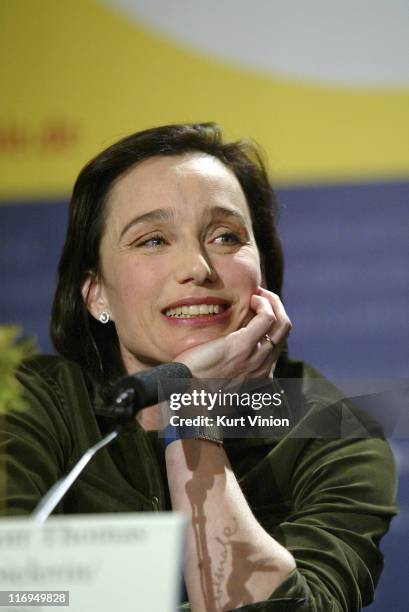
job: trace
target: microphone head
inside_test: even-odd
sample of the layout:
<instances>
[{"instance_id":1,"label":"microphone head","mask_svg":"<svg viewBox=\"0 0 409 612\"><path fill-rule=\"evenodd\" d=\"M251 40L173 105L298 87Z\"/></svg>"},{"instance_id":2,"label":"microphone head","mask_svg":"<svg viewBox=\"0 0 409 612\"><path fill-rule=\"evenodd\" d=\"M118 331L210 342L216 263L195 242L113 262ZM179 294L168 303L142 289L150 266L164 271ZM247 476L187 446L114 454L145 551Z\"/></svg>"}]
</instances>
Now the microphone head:
<instances>
[{"instance_id":1,"label":"microphone head","mask_svg":"<svg viewBox=\"0 0 409 612\"><path fill-rule=\"evenodd\" d=\"M132 388L139 391L141 384L145 386L157 385L162 378L166 381L174 379L181 379L192 378L192 374L189 368L182 363L170 362L171 363L162 364L158 366L129 375L119 380L114 387L114 392L116 391L120 392L125 389Z\"/></svg>"},{"instance_id":2,"label":"microphone head","mask_svg":"<svg viewBox=\"0 0 409 612\"><path fill-rule=\"evenodd\" d=\"M121 403L127 397L127 401L132 404L132 409L134 414L143 408L158 403L159 386L164 397L160 399L163 399L173 392L182 392L188 387L188 381L192 378L192 374L189 368L185 364L174 362L162 364L153 368L129 375L119 380L112 389L111 396L114 403Z\"/></svg>"},{"instance_id":3,"label":"microphone head","mask_svg":"<svg viewBox=\"0 0 409 612\"><path fill-rule=\"evenodd\" d=\"M177 379L192 378L192 373L188 367L185 364L176 362L165 363L154 368L158 373L159 378L160 377Z\"/></svg>"}]
</instances>

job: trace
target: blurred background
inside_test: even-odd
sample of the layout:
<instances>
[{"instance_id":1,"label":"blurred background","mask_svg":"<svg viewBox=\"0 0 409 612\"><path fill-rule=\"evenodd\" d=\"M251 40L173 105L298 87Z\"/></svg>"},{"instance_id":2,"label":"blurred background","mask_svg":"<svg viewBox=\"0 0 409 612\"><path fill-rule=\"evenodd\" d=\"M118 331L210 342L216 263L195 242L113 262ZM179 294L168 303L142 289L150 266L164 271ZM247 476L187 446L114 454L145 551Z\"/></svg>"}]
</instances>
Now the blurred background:
<instances>
[{"instance_id":1,"label":"blurred background","mask_svg":"<svg viewBox=\"0 0 409 612\"><path fill-rule=\"evenodd\" d=\"M52 351L48 335L48 322L58 259L66 228L67 204L75 178L83 164L104 147L132 132L164 123L217 121L228 139L251 137L263 147L269 160L271 176L281 204L280 225L286 257L285 303L294 325L290 343L291 356L307 360L330 378L409 379L409 7L406 0L209 0L205 2L181 0L40 0L2 0L0 7L0 279L0 323L19 323L27 334L34 335L42 351ZM407 609L409 510L409 441L396 434L391 442L400 471L400 512L383 544L385 567L371 611Z\"/></svg>"}]
</instances>

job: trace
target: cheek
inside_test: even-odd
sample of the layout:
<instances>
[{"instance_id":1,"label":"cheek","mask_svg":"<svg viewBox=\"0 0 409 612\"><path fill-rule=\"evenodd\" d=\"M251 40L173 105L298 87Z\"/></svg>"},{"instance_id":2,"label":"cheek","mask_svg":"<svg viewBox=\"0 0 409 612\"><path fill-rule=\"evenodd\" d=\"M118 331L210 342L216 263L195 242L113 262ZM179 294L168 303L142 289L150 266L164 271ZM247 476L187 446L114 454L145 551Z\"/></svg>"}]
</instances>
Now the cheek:
<instances>
[{"instance_id":1,"label":"cheek","mask_svg":"<svg viewBox=\"0 0 409 612\"><path fill-rule=\"evenodd\" d=\"M240 285L253 293L258 289L262 279L260 264L258 253L251 250L242 249L233 259L232 258L229 272L234 278L240 280Z\"/></svg>"},{"instance_id":2,"label":"cheek","mask_svg":"<svg viewBox=\"0 0 409 612\"><path fill-rule=\"evenodd\" d=\"M161 289L164 283L164 265L160 266L153 262L129 262L116 266L112 271L107 287L109 300L115 315L115 311L119 313L129 312L134 316L139 314L144 315L151 310L160 296Z\"/></svg>"},{"instance_id":3,"label":"cheek","mask_svg":"<svg viewBox=\"0 0 409 612\"><path fill-rule=\"evenodd\" d=\"M257 252L242 250L224 264L224 278L227 284L234 289L240 299L241 304L245 307L249 307L251 295L257 292L262 280L259 257Z\"/></svg>"}]
</instances>

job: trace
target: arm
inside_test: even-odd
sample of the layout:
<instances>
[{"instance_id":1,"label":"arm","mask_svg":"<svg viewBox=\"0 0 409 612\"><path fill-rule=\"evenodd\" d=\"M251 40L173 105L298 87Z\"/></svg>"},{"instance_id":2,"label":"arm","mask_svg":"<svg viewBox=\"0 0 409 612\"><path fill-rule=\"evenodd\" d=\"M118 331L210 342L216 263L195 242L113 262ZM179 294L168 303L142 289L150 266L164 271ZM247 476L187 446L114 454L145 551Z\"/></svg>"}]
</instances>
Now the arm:
<instances>
[{"instance_id":1,"label":"arm","mask_svg":"<svg viewBox=\"0 0 409 612\"><path fill-rule=\"evenodd\" d=\"M193 610L225 610L244 605L247 611L294 610L306 612L354 612L372 600L374 587L382 566L379 542L395 512L395 469L389 448L383 439L315 440L289 438L279 442L270 439L261 450L259 441L253 447L246 443L246 451L240 459L244 469L234 460L234 474L224 451L211 443L197 440L172 442L165 452L173 508L184 510L190 518L187 545L186 580ZM247 368L252 362L242 346L238 352L244 355ZM207 352L209 365L211 352L209 343ZM257 315L252 321L263 318ZM197 368L197 358L192 360Z\"/></svg>"},{"instance_id":2,"label":"arm","mask_svg":"<svg viewBox=\"0 0 409 612\"><path fill-rule=\"evenodd\" d=\"M47 358L36 357L20 365L17 377L23 388L24 407L17 410L11 406L2 417L0 425L0 464L2 483L0 490L0 514L9 515L30 514L46 491L59 479L65 470L66 462L72 451L72 441L62 415L61 396L56 388L42 373L42 364Z\"/></svg>"},{"instance_id":3,"label":"arm","mask_svg":"<svg viewBox=\"0 0 409 612\"><path fill-rule=\"evenodd\" d=\"M258 571L268 570L277 548L268 552L269 556L258 563L265 541L257 541L257 532L251 537L250 546L242 545L242 537L238 538L234 522L229 526L221 509L213 518L215 528L210 528L210 515L206 514L204 533L214 550L204 548L210 558L211 574L206 582L202 577L200 589L204 592L219 596L221 582L233 608L249 584L248 600L260 602L244 606L243 611L266 612L357 612L373 600L374 590L383 566L379 544L396 512L396 475L394 462L388 444L381 438L329 440L285 438L280 441L246 441L244 445L229 444L229 452L240 487L262 529L292 554L297 566L275 589L270 581L270 591L262 601L256 597L262 592L253 590ZM198 557L187 558L187 581L199 582L198 572L194 575L192 565ZM224 563L226 549L231 558L237 552L240 566ZM273 576L264 573L258 577L275 580ZM256 461L248 463L249 455L258 456ZM250 555L254 544L258 554ZM250 557L253 562L245 564L245 557ZM168 456L173 445L177 457L173 442L166 451ZM262 588L262 583L257 581L255 589ZM212 443L193 441L207 446ZM193 603L193 610L202 609ZM237 517L237 504L233 508Z\"/></svg>"},{"instance_id":4,"label":"arm","mask_svg":"<svg viewBox=\"0 0 409 612\"><path fill-rule=\"evenodd\" d=\"M190 600L195 611L211 612L217 610L228 610L266 599L271 592L282 583L295 567L293 556L270 535L263 528L254 516L238 483L224 449L214 443L202 440L177 440L168 445L166 452L166 464L172 507L185 513L189 516L186 550L186 582ZM251 305L257 315L246 326L227 337L200 346L174 358L187 364L198 378L268 377L274 369L280 349L290 330L291 324L277 296L261 289L259 295L253 296ZM273 350L270 343L262 340L268 332L277 348Z\"/></svg>"},{"instance_id":5,"label":"arm","mask_svg":"<svg viewBox=\"0 0 409 612\"><path fill-rule=\"evenodd\" d=\"M173 509L182 511L189 517L186 550L186 583L193 610L207 612L215 610L229 610L257 601L263 601L286 578L295 567L293 556L263 529L250 510L223 448L211 442L200 440L179 440L166 447L166 463Z\"/></svg>"},{"instance_id":6,"label":"arm","mask_svg":"<svg viewBox=\"0 0 409 612\"><path fill-rule=\"evenodd\" d=\"M357 612L373 600L374 590L383 566L383 558L379 548L380 539L387 532L391 519L396 513L396 473L392 454L386 442L380 438L332 440L317 439L307 441L306 447L297 460L295 469L288 484L292 507L288 516L279 526L274 525L268 516L264 516L264 526L296 557L297 571L275 591L271 598L296 595L305 597L305 610L313 612ZM276 458L280 461L280 451Z\"/></svg>"}]
</instances>

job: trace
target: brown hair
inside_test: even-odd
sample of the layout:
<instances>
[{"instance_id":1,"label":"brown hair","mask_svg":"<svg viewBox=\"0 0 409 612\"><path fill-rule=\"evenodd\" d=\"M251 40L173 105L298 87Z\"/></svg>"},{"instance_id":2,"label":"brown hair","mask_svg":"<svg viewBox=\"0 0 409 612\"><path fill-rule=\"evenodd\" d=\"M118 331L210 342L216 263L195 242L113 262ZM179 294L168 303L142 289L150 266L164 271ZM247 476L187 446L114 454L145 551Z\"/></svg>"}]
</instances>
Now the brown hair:
<instances>
[{"instance_id":1,"label":"brown hair","mask_svg":"<svg viewBox=\"0 0 409 612\"><path fill-rule=\"evenodd\" d=\"M197 124L178 124L157 127L133 134L114 144L99 154L82 169L75 184L70 205L68 229L58 271L58 283L52 308L51 335L56 350L62 355L79 363L95 379L102 383L111 380L121 374L123 370L119 350L119 343L114 324L101 325L88 312L81 293L81 289L86 273L99 270L99 249L104 223L105 208L110 190L115 180L131 167L151 157L163 155L177 155L197 151L206 153L219 159L235 174L244 192L250 211L255 238L259 250L267 288L280 295L283 277L283 258L281 245L276 229L277 202L258 148L252 143L243 141L228 143L223 142L220 128L214 123Z\"/></svg>"}]
</instances>

